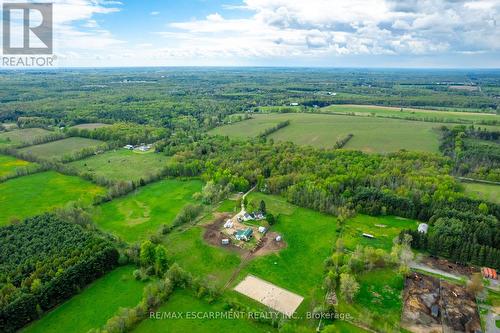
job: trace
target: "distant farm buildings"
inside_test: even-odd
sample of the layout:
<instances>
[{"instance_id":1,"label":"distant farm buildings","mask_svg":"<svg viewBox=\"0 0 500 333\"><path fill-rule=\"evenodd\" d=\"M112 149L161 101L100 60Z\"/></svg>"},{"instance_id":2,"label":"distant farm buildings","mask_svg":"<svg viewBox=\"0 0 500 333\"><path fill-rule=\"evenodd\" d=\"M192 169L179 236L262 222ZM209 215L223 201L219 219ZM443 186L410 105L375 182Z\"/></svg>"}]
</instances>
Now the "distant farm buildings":
<instances>
[{"instance_id":1,"label":"distant farm buildings","mask_svg":"<svg viewBox=\"0 0 500 333\"><path fill-rule=\"evenodd\" d=\"M484 278L493 279L493 280L497 280L498 277L497 274L496 270L491 268L485 267L483 267L481 271Z\"/></svg>"},{"instance_id":2,"label":"distant farm buildings","mask_svg":"<svg viewBox=\"0 0 500 333\"><path fill-rule=\"evenodd\" d=\"M124 146L123 148L129 150L137 150L142 152L146 152L150 150L152 148L152 144L147 144L147 145L143 143L143 144L137 146L131 145L129 144Z\"/></svg>"},{"instance_id":3,"label":"distant farm buildings","mask_svg":"<svg viewBox=\"0 0 500 333\"><path fill-rule=\"evenodd\" d=\"M420 233L427 234L429 225L425 223L420 223L418 227L418 232Z\"/></svg>"}]
</instances>

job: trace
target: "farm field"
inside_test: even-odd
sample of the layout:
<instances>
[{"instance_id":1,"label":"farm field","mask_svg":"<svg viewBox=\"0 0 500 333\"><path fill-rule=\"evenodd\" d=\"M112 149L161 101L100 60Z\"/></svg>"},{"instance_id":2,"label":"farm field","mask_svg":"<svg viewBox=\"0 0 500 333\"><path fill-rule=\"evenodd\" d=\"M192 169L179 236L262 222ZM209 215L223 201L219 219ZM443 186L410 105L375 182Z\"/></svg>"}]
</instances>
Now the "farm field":
<instances>
[{"instance_id":1,"label":"farm field","mask_svg":"<svg viewBox=\"0 0 500 333\"><path fill-rule=\"evenodd\" d=\"M4 145L9 146L14 146L26 143L31 144L36 138L43 137L47 135L53 133L47 130L39 128L28 128L26 129L21 129L5 132L0 132L0 146Z\"/></svg>"},{"instance_id":2,"label":"farm field","mask_svg":"<svg viewBox=\"0 0 500 333\"><path fill-rule=\"evenodd\" d=\"M466 193L473 197L500 204L500 185L489 184L483 183L479 183L463 182L462 184L464 187Z\"/></svg>"},{"instance_id":3,"label":"farm field","mask_svg":"<svg viewBox=\"0 0 500 333\"><path fill-rule=\"evenodd\" d=\"M29 167L31 166L35 166L36 164L28 162L28 161L21 160L14 157L4 155L0 155L0 178L1 178L8 175L15 174L16 170L16 169Z\"/></svg>"},{"instance_id":4,"label":"farm field","mask_svg":"<svg viewBox=\"0 0 500 333\"><path fill-rule=\"evenodd\" d=\"M393 244L393 239L398 236L401 230L406 229L416 229L418 226L418 222L414 220L399 217L389 216L380 216L376 217L359 214L354 217L346 221L343 230L342 237L345 247L353 251L357 245L368 246L379 248L389 251ZM370 234L376 237L373 239L366 238L361 235L364 233Z\"/></svg>"},{"instance_id":5,"label":"farm field","mask_svg":"<svg viewBox=\"0 0 500 333\"><path fill-rule=\"evenodd\" d=\"M195 226L185 230L175 230L166 236L164 243L173 262L177 262L181 267L195 275L209 278L221 286L227 282L233 272L239 265L241 260L239 255L227 249L212 246L203 240L204 228L200 226Z\"/></svg>"},{"instance_id":6,"label":"farm field","mask_svg":"<svg viewBox=\"0 0 500 333\"><path fill-rule=\"evenodd\" d=\"M90 203L95 196L105 193L105 189L82 179L77 177L63 175L53 171L51 171L20 177L0 183L0 208L0 225L4 225L8 223L14 218L21 219L43 213L52 209L63 205L71 201L82 200Z\"/></svg>"},{"instance_id":7,"label":"farm field","mask_svg":"<svg viewBox=\"0 0 500 333\"><path fill-rule=\"evenodd\" d=\"M95 208L93 216L96 225L106 231L111 232L125 241L132 242L142 240L155 233L162 224L171 225L175 217L182 207L188 203L194 202L192 195L202 189L202 182L196 179L188 180L166 179L140 188L134 192L128 195L103 204Z\"/></svg>"},{"instance_id":8,"label":"farm field","mask_svg":"<svg viewBox=\"0 0 500 333\"><path fill-rule=\"evenodd\" d=\"M438 134L436 128L443 124L393 119L389 119L370 117L361 117L337 115L292 113L284 114L254 115L252 119L220 127L209 132L215 134L237 137L249 137L256 136L264 130L286 120L290 120L290 124L267 137L276 141L290 141L302 145L309 145L320 148L333 147L337 140L345 138L349 134L354 134L353 138L345 145L344 149L355 149L367 152L385 153L397 151L401 149L434 152L438 152Z\"/></svg>"},{"instance_id":9,"label":"farm field","mask_svg":"<svg viewBox=\"0 0 500 333\"><path fill-rule=\"evenodd\" d=\"M376 269L357 275L357 279L360 286L359 292L354 299L353 304L348 304L340 298L339 302L338 311L351 314L356 319L366 323L382 332L389 332L393 329L399 326L402 308L402 293L404 286L404 279L400 274L396 274L393 269Z\"/></svg>"},{"instance_id":10,"label":"farm field","mask_svg":"<svg viewBox=\"0 0 500 333\"><path fill-rule=\"evenodd\" d=\"M248 200L265 200L267 211L276 215L281 212L281 219L272 227L272 231L281 234L287 246L278 253L273 253L253 259L242 271L239 275L237 283L250 274L254 275L267 281L306 298L299 308L299 313L316 297L321 289L324 276L324 260L330 255L332 247L335 243L337 235L336 230L336 217L325 215L315 211L295 206L288 203L281 197L267 195L260 193L251 193Z\"/></svg>"},{"instance_id":11,"label":"farm field","mask_svg":"<svg viewBox=\"0 0 500 333\"><path fill-rule=\"evenodd\" d=\"M405 118L409 117L424 120L429 119L441 121L476 123L482 121L500 121L500 116L492 113L467 112L453 111L446 111L405 108L401 111L401 108L366 105L331 105L321 109L321 112L331 112L348 114L352 113L363 116L370 116L372 115L386 117Z\"/></svg>"},{"instance_id":12,"label":"farm field","mask_svg":"<svg viewBox=\"0 0 500 333\"><path fill-rule=\"evenodd\" d=\"M191 316L198 314L202 316L212 312L221 312L226 311L221 302L210 304L193 296L189 291L181 290L175 292L163 306L159 308L158 312L171 313L183 313L182 318L158 319L148 319L139 324L133 333L166 332L180 332L203 333L217 332L224 333L229 333L278 332L270 326L253 322L247 319L212 319L194 318Z\"/></svg>"},{"instance_id":13,"label":"farm field","mask_svg":"<svg viewBox=\"0 0 500 333\"><path fill-rule=\"evenodd\" d=\"M158 173L165 165L169 158L163 154L149 153L139 153L134 151L123 149L110 151L81 160L68 163L68 165L76 168L81 172L92 174L98 177L103 177L115 181L138 181L143 177Z\"/></svg>"},{"instance_id":14,"label":"farm field","mask_svg":"<svg viewBox=\"0 0 500 333\"><path fill-rule=\"evenodd\" d=\"M105 324L108 319L116 313L120 307L133 307L141 300L143 290L145 283L136 280L133 276L134 266L125 266L118 268L97 280L80 293L58 307L46 314L39 320L26 327L22 332L27 333L36 333L65 332L84 333L93 328L97 328Z\"/></svg>"},{"instance_id":15,"label":"farm field","mask_svg":"<svg viewBox=\"0 0 500 333\"><path fill-rule=\"evenodd\" d=\"M71 127L73 128L82 129L93 130L99 128L111 126L110 124L100 123L86 123L82 124L79 124Z\"/></svg>"},{"instance_id":16,"label":"farm field","mask_svg":"<svg viewBox=\"0 0 500 333\"><path fill-rule=\"evenodd\" d=\"M70 155L86 148L91 148L96 147L105 143L102 141L77 137L72 137L61 140L59 140L39 145L31 146L23 148L19 150L22 153L29 153L43 159L52 159L50 158L61 159L66 155Z\"/></svg>"}]
</instances>

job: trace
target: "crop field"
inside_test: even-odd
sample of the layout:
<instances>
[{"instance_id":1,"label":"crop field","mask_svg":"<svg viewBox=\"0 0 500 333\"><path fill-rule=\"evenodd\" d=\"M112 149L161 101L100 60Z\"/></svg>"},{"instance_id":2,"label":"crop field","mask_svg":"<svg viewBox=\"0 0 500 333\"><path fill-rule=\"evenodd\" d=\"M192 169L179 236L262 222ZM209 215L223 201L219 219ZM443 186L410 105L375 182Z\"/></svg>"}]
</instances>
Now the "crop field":
<instances>
[{"instance_id":1,"label":"crop field","mask_svg":"<svg viewBox=\"0 0 500 333\"><path fill-rule=\"evenodd\" d=\"M50 171L12 179L0 184L0 221L0 225L4 225L10 222L12 218L22 219L42 213L63 205L71 201L83 200L90 203L95 196L105 193L105 189L95 185L78 177L68 176L57 173L57 172Z\"/></svg>"},{"instance_id":2,"label":"crop field","mask_svg":"<svg viewBox=\"0 0 500 333\"><path fill-rule=\"evenodd\" d=\"M31 144L36 138L43 137L52 133L44 129L38 128L28 128L24 129L15 130L7 132L0 133L0 145L13 146L26 143Z\"/></svg>"},{"instance_id":3,"label":"crop field","mask_svg":"<svg viewBox=\"0 0 500 333\"><path fill-rule=\"evenodd\" d=\"M22 168L26 168L30 166L34 166L35 164L9 156L4 155L0 155L0 178L8 175L15 174L16 170L17 169Z\"/></svg>"},{"instance_id":4,"label":"crop field","mask_svg":"<svg viewBox=\"0 0 500 333\"><path fill-rule=\"evenodd\" d=\"M192 195L202 189L202 182L199 180L186 180L166 179L140 188L134 192L124 197L119 198L95 208L94 217L94 221L98 226L104 230L112 233L128 242L132 242L144 239L155 233L162 224L171 225L175 217L178 213L187 203L194 202Z\"/></svg>"},{"instance_id":5,"label":"crop field","mask_svg":"<svg viewBox=\"0 0 500 333\"><path fill-rule=\"evenodd\" d=\"M318 212L302 208L286 203L283 198L259 193L250 193L249 200L265 200L267 211L276 214L281 213L280 220L273 226L273 230L281 235L288 246L277 253L273 253L253 259L241 273L238 282L249 274L256 276L299 295L305 298L298 311L309 303L317 295L321 288L323 280L324 268L323 262L330 254L337 238L336 227L337 223L335 217L322 214Z\"/></svg>"},{"instance_id":6,"label":"crop field","mask_svg":"<svg viewBox=\"0 0 500 333\"><path fill-rule=\"evenodd\" d=\"M73 126L73 128L82 129L93 130L99 128L111 126L110 124L100 123L84 123L86 124L81 124Z\"/></svg>"},{"instance_id":7,"label":"crop field","mask_svg":"<svg viewBox=\"0 0 500 333\"><path fill-rule=\"evenodd\" d=\"M132 273L135 268L134 266L126 266L118 268L97 280L77 295L48 313L39 320L26 327L22 332L27 333L37 333L64 332L85 333L90 329L99 327L105 324L107 320L117 312L120 307L133 307L140 301L145 283L135 280Z\"/></svg>"},{"instance_id":8,"label":"crop field","mask_svg":"<svg viewBox=\"0 0 500 333\"><path fill-rule=\"evenodd\" d=\"M482 121L500 121L500 116L492 113L467 112L453 111L427 110L422 109L402 108L388 107L365 105L331 105L320 110L323 112L330 112L350 114L354 113L354 114L362 116L371 116L373 115L382 117L407 118L411 118L423 120L434 120L448 122L459 122L476 123Z\"/></svg>"},{"instance_id":9,"label":"crop field","mask_svg":"<svg viewBox=\"0 0 500 333\"><path fill-rule=\"evenodd\" d=\"M107 179L118 181L137 181L141 178L149 175L158 173L165 165L169 158L163 154L149 153L139 153L134 151L123 149L118 149L84 159L67 164L76 168L82 172L93 174L98 177L104 177Z\"/></svg>"},{"instance_id":10,"label":"crop field","mask_svg":"<svg viewBox=\"0 0 500 333\"><path fill-rule=\"evenodd\" d=\"M219 285L224 285L229 279L233 271L237 268L241 261L239 255L227 249L211 246L205 242L203 238L204 228L200 226L195 226L186 230L174 231L166 236L164 243L169 252L169 256L183 268L188 271L197 276L208 277Z\"/></svg>"},{"instance_id":11,"label":"crop field","mask_svg":"<svg viewBox=\"0 0 500 333\"><path fill-rule=\"evenodd\" d=\"M471 196L476 198L500 204L500 185L489 184L483 183L478 183L464 182L461 184L465 187L465 192Z\"/></svg>"},{"instance_id":12,"label":"crop field","mask_svg":"<svg viewBox=\"0 0 500 333\"><path fill-rule=\"evenodd\" d=\"M309 145L322 148L333 147L338 140L344 138L349 134L354 134L353 138L343 147L347 149L355 149L367 152L385 153L397 151L401 149L434 152L438 152L439 145L437 127L443 124L437 123L423 122L395 119L389 119L369 117L297 113L284 114L254 115L252 119L214 129L209 133L237 137L249 137L256 136L266 129L286 120L290 120L290 124L267 137L276 141L290 141L302 145Z\"/></svg>"},{"instance_id":13,"label":"crop field","mask_svg":"<svg viewBox=\"0 0 500 333\"><path fill-rule=\"evenodd\" d=\"M404 287L404 279L400 274L396 274L392 269L374 269L374 270L359 274L358 279L360 290L352 304L348 304L340 298L338 311L351 314L355 318L365 321L370 321L368 324L382 332L391 332L391 328L398 327L401 315L402 305L402 291Z\"/></svg>"},{"instance_id":14,"label":"crop field","mask_svg":"<svg viewBox=\"0 0 500 333\"><path fill-rule=\"evenodd\" d=\"M401 230L406 229L416 229L418 226L418 221L392 216L383 216L375 217L359 214L352 218L346 221L343 232L342 237L345 247L351 250L355 249L357 245L368 246L383 249L387 251L390 250L393 244L393 239L398 236ZM363 233L371 234L375 237L372 239L361 236Z\"/></svg>"},{"instance_id":15,"label":"crop field","mask_svg":"<svg viewBox=\"0 0 500 333\"><path fill-rule=\"evenodd\" d=\"M26 147L19 150L20 152L25 153L30 153L40 158L47 159L60 159L66 155L71 155L71 154L82 150L86 148L96 147L104 143L103 141L96 140L78 137L72 137L64 139L38 145Z\"/></svg>"},{"instance_id":16,"label":"crop field","mask_svg":"<svg viewBox=\"0 0 500 333\"><path fill-rule=\"evenodd\" d=\"M160 333L167 332L180 332L203 333L217 332L224 333L229 333L278 332L270 326L257 323L244 318L236 319L206 319L193 317L193 314L199 314L204 315L211 312L222 312L226 310L221 302L210 304L197 298L187 291L182 290L174 293L169 299L166 304L159 308L158 312L172 313L174 312L183 314L178 318L148 319L139 324L133 333L143 333L156 332Z\"/></svg>"}]
</instances>

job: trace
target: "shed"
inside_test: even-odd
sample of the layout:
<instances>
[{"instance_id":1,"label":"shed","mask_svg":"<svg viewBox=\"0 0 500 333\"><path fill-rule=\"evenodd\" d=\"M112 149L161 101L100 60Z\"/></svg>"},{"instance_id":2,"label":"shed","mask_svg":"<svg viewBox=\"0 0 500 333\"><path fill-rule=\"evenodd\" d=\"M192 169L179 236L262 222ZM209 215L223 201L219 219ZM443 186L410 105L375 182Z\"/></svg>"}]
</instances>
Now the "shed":
<instances>
[{"instance_id":1,"label":"shed","mask_svg":"<svg viewBox=\"0 0 500 333\"><path fill-rule=\"evenodd\" d=\"M277 235L275 239L276 242L280 242L282 239L283 238L279 235Z\"/></svg>"},{"instance_id":2,"label":"shed","mask_svg":"<svg viewBox=\"0 0 500 333\"><path fill-rule=\"evenodd\" d=\"M376 238L372 235L367 233L363 233L362 236L368 238L373 239Z\"/></svg>"},{"instance_id":3,"label":"shed","mask_svg":"<svg viewBox=\"0 0 500 333\"><path fill-rule=\"evenodd\" d=\"M229 245L229 239L222 239L221 243L223 244L221 245Z\"/></svg>"},{"instance_id":4,"label":"shed","mask_svg":"<svg viewBox=\"0 0 500 333\"><path fill-rule=\"evenodd\" d=\"M429 228L428 224L424 223L420 223L418 227L418 232L421 233L426 234L428 231L428 226Z\"/></svg>"},{"instance_id":5,"label":"shed","mask_svg":"<svg viewBox=\"0 0 500 333\"><path fill-rule=\"evenodd\" d=\"M258 228L258 231L261 233L265 233L267 229L265 227L261 226Z\"/></svg>"},{"instance_id":6,"label":"shed","mask_svg":"<svg viewBox=\"0 0 500 333\"><path fill-rule=\"evenodd\" d=\"M225 222L224 227L225 228L232 228L233 226L233 222L229 219Z\"/></svg>"}]
</instances>

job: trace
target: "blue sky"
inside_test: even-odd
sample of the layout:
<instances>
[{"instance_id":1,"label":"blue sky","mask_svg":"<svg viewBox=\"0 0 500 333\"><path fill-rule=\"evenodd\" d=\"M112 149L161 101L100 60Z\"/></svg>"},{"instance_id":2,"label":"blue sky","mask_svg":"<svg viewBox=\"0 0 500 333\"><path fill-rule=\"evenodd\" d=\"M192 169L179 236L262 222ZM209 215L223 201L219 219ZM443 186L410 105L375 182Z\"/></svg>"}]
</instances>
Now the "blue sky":
<instances>
[{"instance_id":1,"label":"blue sky","mask_svg":"<svg viewBox=\"0 0 500 333\"><path fill-rule=\"evenodd\" d=\"M500 67L500 0L213 0L186 0L178 1L140 0L120 1L94 0L54 0L54 42L58 67L78 66L250 66L407 67Z\"/></svg>"}]
</instances>

